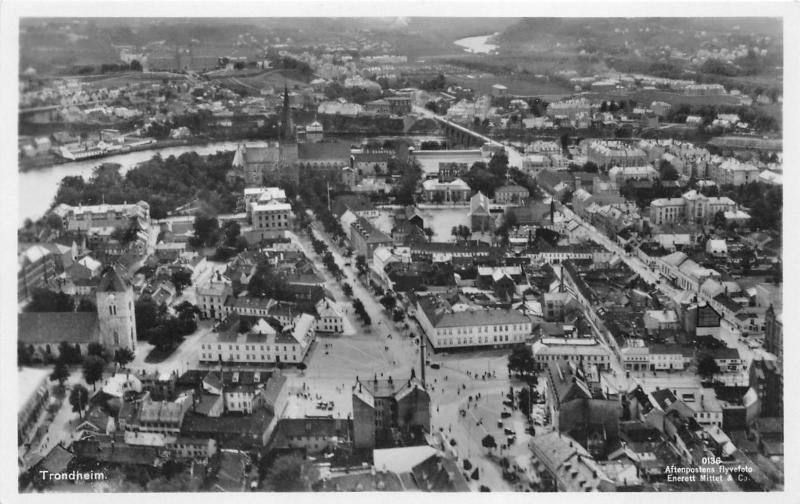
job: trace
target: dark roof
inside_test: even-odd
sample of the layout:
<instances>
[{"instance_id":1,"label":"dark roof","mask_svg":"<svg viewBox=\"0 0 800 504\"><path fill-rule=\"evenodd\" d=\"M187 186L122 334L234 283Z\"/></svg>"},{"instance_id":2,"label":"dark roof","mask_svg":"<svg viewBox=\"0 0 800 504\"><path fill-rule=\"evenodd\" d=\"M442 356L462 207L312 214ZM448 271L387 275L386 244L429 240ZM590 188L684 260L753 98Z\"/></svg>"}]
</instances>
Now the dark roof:
<instances>
[{"instance_id":1,"label":"dark roof","mask_svg":"<svg viewBox=\"0 0 800 504\"><path fill-rule=\"evenodd\" d=\"M35 344L42 343L57 344L63 341L74 344L88 343L99 340L99 326L97 313L91 312L41 312L39 313L24 313L18 314L18 341L27 344Z\"/></svg>"},{"instance_id":2,"label":"dark roof","mask_svg":"<svg viewBox=\"0 0 800 504\"><path fill-rule=\"evenodd\" d=\"M368 151L366 152L353 154L353 158L355 162L383 162L387 161L391 157L392 153L387 151L385 152L374 152Z\"/></svg>"},{"instance_id":3,"label":"dark roof","mask_svg":"<svg viewBox=\"0 0 800 504\"><path fill-rule=\"evenodd\" d=\"M714 300L718 302L728 309L732 311L732 312L736 312L742 309L742 306L737 303L728 295L724 293L721 293L714 297Z\"/></svg>"},{"instance_id":4,"label":"dark roof","mask_svg":"<svg viewBox=\"0 0 800 504\"><path fill-rule=\"evenodd\" d=\"M70 462L75 458L75 455L60 444L58 444L49 452L39 464L39 469L45 470L51 473L57 473L66 472Z\"/></svg>"},{"instance_id":5,"label":"dark roof","mask_svg":"<svg viewBox=\"0 0 800 504\"><path fill-rule=\"evenodd\" d=\"M128 445L124 443L112 443L111 438L107 436L94 436L93 438L84 440L77 441L71 446L77 456L94 460L99 462L119 464L133 464L147 466L152 466L155 461L158 457L158 449L152 447Z\"/></svg>"},{"instance_id":6,"label":"dark roof","mask_svg":"<svg viewBox=\"0 0 800 504\"><path fill-rule=\"evenodd\" d=\"M350 425L350 421L345 419L327 418L285 418L280 420L276 428L277 432L284 436L309 436L307 435L327 437L339 436L343 437L348 435Z\"/></svg>"},{"instance_id":7,"label":"dark roof","mask_svg":"<svg viewBox=\"0 0 800 504\"><path fill-rule=\"evenodd\" d=\"M351 224L351 229L355 229L364 239L368 243L392 243L392 239L380 230L374 227L370 221L362 217L360 217Z\"/></svg>"},{"instance_id":8,"label":"dark roof","mask_svg":"<svg viewBox=\"0 0 800 504\"><path fill-rule=\"evenodd\" d=\"M662 389L651 392L651 394L661 408L662 410L666 411L677 399L673 393L668 389Z\"/></svg>"},{"instance_id":9,"label":"dark roof","mask_svg":"<svg viewBox=\"0 0 800 504\"><path fill-rule=\"evenodd\" d=\"M739 359L740 355L738 349L734 348L725 347L725 348L716 349L712 353L713 359Z\"/></svg>"},{"instance_id":10,"label":"dark roof","mask_svg":"<svg viewBox=\"0 0 800 504\"><path fill-rule=\"evenodd\" d=\"M449 459L437 455L433 455L412 468L412 474L417 485L421 491L441 492L446 491L469 492L470 488L456 463Z\"/></svg>"},{"instance_id":11,"label":"dark roof","mask_svg":"<svg viewBox=\"0 0 800 504\"><path fill-rule=\"evenodd\" d=\"M369 199L365 195L347 194L336 196L333 203L333 211L337 216L341 216L348 209L353 212L375 210L375 207Z\"/></svg>"},{"instance_id":12,"label":"dark roof","mask_svg":"<svg viewBox=\"0 0 800 504\"><path fill-rule=\"evenodd\" d=\"M328 142L319 142L317 143L306 143L298 144L298 159L302 161L317 160L331 160L340 161L349 165L350 153L350 149L349 144Z\"/></svg>"},{"instance_id":13,"label":"dark roof","mask_svg":"<svg viewBox=\"0 0 800 504\"><path fill-rule=\"evenodd\" d=\"M259 409L249 415L225 415L218 417L208 417L188 412L185 417L181 430L181 435L185 437L200 437L213 438L219 441L229 443L229 447L238 446L262 445L262 438L274 415L263 409Z\"/></svg>"},{"instance_id":14,"label":"dark roof","mask_svg":"<svg viewBox=\"0 0 800 504\"><path fill-rule=\"evenodd\" d=\"M125 292L129 286L129 283L125 281L113 267L107 267L102 273L100 282L97 288L97 292Z\"/></svg>"}]
</instances>

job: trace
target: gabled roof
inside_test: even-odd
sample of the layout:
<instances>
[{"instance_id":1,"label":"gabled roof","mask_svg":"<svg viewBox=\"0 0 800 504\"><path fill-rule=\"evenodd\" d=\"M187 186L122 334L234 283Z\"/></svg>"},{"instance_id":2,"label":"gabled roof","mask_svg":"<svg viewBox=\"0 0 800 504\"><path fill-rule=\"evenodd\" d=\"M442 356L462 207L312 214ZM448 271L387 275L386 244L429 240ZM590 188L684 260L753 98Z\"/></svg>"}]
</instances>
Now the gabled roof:
<instances>
[{"instance_id":1,"label":"gabled roof","mask_svg":"<svg viewBox=\"0 0 800 504\"><path fill-rule=\"evenodd\" d=\"M124 280L120 274L112 267L107 267L102 273L100 282L97 288L97 292L124 292L131 286L128 282Z\"/></svg>"},{"instance_id":2,"label":"gabled roof","mask_svg":"<svg viewBox=\"0 0 800 504\"><path fill-rule=\"evenodd\" d=\"M85 344L99 340L99 325L97 313L91 312L41 312L39 313L22 313L18 315L18 341L27 344L58 344L64 341L73 344Z\"/></svg>"}]
</instances>

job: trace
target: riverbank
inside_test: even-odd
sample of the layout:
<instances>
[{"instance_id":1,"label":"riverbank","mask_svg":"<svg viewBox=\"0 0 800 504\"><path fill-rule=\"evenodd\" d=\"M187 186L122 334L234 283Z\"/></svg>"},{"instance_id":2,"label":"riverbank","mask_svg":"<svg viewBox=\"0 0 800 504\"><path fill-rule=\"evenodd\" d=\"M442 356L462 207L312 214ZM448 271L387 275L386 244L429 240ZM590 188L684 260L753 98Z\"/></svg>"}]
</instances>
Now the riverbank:
<instances>
[{"instance_id":1,"label":"riverbank","mask_svg":"<svg viewBox=\"0 0 800 504\"><path fill-rule=\"evenodd\" d=\"M204 146L218 142L216 140L198 137L197 138L161 140L151 143L127 148L123 151L112 151L89 159L75 160L69 160L53 154L20 159L18 171L22 173L35 170L51 168L56 166L67 165L89 161L100 161L106 158L130 154L130 153L152 151L175 147L194 146Z\"/></svg>"}]
</instances>

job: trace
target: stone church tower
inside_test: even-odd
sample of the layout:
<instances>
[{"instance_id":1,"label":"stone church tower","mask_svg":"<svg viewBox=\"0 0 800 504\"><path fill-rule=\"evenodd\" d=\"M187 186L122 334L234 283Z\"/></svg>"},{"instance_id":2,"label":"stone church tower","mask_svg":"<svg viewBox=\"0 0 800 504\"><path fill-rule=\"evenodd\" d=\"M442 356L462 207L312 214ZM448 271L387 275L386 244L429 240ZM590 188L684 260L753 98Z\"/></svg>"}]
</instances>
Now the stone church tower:
<instances>
[{"instance_id":1,"label":"stone church tower","mask_svg":"<svg viewBox=\"0 0 800 504\"><path fill-rule=\"evenodd\" d=\"M109 348L127 348L135 350L137 340L133 290L131 284L122 278L118 272L112 267L107 267L102 274L101 279L96 291L96 301L100 333L100 343Z\"/></svg>"}]
</instances>

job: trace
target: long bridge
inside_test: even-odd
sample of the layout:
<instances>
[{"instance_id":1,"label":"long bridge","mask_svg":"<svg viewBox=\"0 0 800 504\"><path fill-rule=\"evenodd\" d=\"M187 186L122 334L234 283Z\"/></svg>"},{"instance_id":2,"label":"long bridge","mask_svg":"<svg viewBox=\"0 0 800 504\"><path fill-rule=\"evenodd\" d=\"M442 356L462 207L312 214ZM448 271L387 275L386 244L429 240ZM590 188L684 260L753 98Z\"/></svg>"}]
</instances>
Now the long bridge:
<instances>
[{"instance_id":1,"label":"long bridge","mask_svg":"<svg viewBox=\"0 0 800 504\"><path fill-rule=\"evenodd\" d=\"M458 145L467 148L481 146L485 144L504 147L509 160L509 166L515 167L521 169L523 165L523 155L516 148L499 142L459 124L453 122L422 107L415 106L414 111L429 118L434 119L440 123L443 133L447 141L448 145Z\"/></svg>"}]
</instances>

